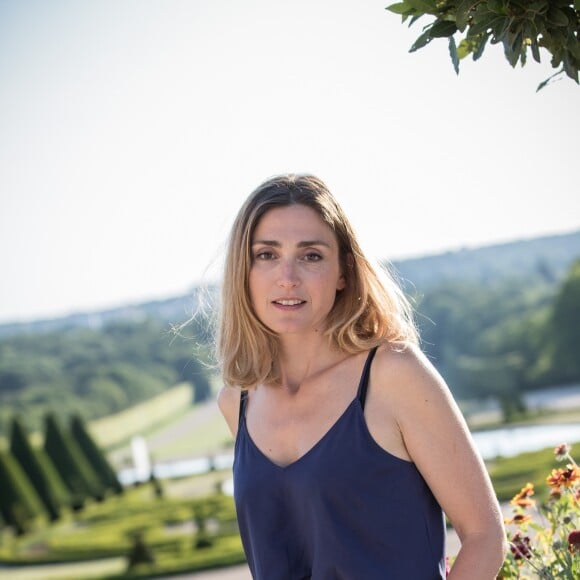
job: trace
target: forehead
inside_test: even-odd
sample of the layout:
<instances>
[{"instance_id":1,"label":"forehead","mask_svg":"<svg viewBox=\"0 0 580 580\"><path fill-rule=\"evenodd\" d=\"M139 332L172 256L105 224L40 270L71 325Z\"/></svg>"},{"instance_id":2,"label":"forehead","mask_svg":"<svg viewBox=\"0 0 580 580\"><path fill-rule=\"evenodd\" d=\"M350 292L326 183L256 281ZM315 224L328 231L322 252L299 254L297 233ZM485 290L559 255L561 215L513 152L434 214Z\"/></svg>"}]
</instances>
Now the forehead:
<instances>
[{"instance_id":1,"label":"forehead","mask_svg":"<svg viewBox=\"0 0 580 580\"><path fill-rule=\"evenodd\" d=\"M286 206L273 208L267 211L259 220L253 232L252 241L261 240L293 240L297 241L310 240L321 240L331 244L337 242L333 231L321 218L315 210L307 206L299 204Z\"/></svg>"}]
</instances>

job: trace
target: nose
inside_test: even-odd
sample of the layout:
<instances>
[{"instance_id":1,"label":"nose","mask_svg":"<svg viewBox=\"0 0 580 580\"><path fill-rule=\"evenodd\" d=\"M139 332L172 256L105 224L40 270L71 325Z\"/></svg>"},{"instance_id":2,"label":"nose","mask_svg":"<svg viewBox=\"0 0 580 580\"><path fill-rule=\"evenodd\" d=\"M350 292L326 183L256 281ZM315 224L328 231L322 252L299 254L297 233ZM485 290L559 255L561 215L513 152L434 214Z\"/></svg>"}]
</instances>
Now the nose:
<instances>
[{"instance_id":1,"label":"nose","mask_svg":"<svg viewBox=\"0 0 580 580\"><path fill-rule=\"evenodd\" d=\"M278 282L279 287L284 288L293 288L299 286L299 279L297 271L296 264L292 261L285 261L280 264L280 273L279 277Z\"/></svg>"}]
</instances>

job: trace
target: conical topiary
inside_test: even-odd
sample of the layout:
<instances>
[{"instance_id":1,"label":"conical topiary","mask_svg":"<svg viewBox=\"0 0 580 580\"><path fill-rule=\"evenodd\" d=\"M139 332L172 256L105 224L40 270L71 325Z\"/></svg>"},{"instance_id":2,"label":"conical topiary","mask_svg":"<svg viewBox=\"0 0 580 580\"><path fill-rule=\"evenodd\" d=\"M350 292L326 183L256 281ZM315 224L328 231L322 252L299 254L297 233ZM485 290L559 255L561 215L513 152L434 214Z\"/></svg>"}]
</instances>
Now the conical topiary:
<instances>
[{"instance_id":1,"label":"conical topiary","mask_svg":"<svg viewBox=\"0 0 580 580\"><path fill-rule=\"evenodd\" d=\"M101 501L104 497L104 491L97 476L80 449L68 433L62 429L54 413L46 413L45 418L45 435L44 448L70 492L73 500L72 505L74 510L82 509L86 500L91 498Z\"/></svg>"},{"instance_id":2,"label":"conical topiary","mask_svg":"<svg viewBox=\"0 0 580 580\"><path fill-rule=\"evenodd\" d=\"M10 439L10 451L30 481L43 505L51 521L59 519L62 507L70 504L70 497L60 477L48 458L41 449L37 449L32 446L19 417L13 417L11 424Z\"/></svg>"},{"instance_id":3,"label":"conical topiary","mask_svg":"<svg viewBox=\"0 0 580 580\"><path fill-rule=\"evenodd\" d=\"M77 413L71 418L70 427L70 431L73 438L92 467L104 488L109 489L118 494L123 493L123 487L119 481L115 472L103 452L91 436L88 431L83 420Z\"/></svg>"},{"instance_id":4,"label":"conical topiary","mask_svg":"<svg viewBox=\"0 0 580 580\"><path fill-rule=\"evenodd\" d=\"M0 513L5 523L13 528L17 535L23 535L32 528L34 521L43 514L43 508L41 502L26 475L11 453L4 451L0 451Z\"/></svg>"}]
</instances>

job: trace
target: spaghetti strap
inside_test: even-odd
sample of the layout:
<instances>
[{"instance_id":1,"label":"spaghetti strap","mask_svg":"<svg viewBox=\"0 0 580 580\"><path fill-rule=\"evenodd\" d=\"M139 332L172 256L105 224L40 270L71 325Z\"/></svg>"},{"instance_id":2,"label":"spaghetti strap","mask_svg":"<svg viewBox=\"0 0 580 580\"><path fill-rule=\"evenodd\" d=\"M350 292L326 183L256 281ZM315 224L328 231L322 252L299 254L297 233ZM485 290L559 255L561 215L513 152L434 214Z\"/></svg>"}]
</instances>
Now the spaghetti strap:
<instances>
[{"instance_id":1,"label":"spaghetti strap","mask_svg":"<svg viewBox=\"0 0 580 580\"><path fill-rule=\"evenodd\" d=\"M359 399L362 409L364 409L368 387L368 383L370 374L370 369L371 363L376 353L378 347L375 347L370 350L365 363L362 374L358 390L357 398Z\"/></svg>"},{"instance_id":2,"label":"spaghetti strap","mask_svg":"<svg viewBox=\"0 0 580 580\"><path fill-rule=\"evenodd\" d=\"M246 389L242 389L244 390L241 390L238 420L239 425L243 417L244 419L245 417L245 410L247 401L247 397L248 393Z\"/></svg>"}]
</instances>

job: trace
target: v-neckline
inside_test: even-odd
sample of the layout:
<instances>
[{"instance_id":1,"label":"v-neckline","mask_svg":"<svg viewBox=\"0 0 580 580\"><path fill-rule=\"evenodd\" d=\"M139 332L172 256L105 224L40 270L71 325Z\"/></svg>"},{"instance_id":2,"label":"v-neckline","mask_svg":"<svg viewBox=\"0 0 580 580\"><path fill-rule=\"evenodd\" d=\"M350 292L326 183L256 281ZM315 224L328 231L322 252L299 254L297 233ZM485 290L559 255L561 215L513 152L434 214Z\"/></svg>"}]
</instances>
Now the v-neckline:
<instances>
[{"instance_id":1,"label":"v-neckline","mask_svg":"<svg viewBox=\"0 0 580 580\"><path fill-rule=\"evenodd\" d=\"M333 432L348 414L351 409L358 407L362 410L358 394L355 397L322 436L305 452L299 457L293 461L285 465L281 465L277 463L272 459L256 444L249 431L245 417L243 419L243 428L248 439L253 449L271 466L280 471L286 471L307 459L315 450L323 444L325 440L329 438Z\"/></svg>"}]
</instances>

